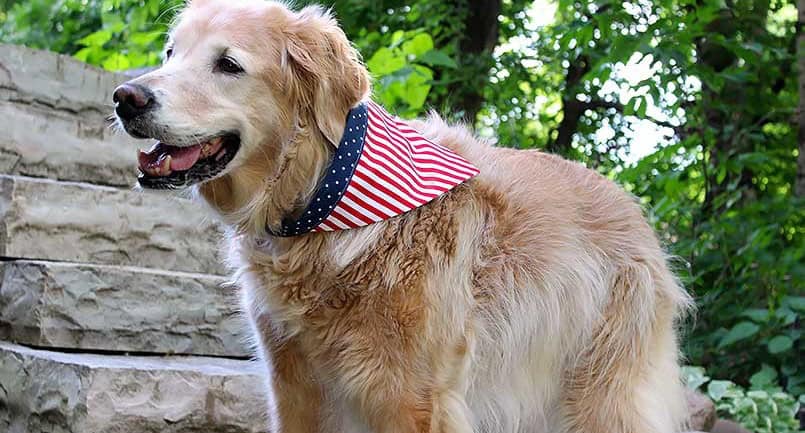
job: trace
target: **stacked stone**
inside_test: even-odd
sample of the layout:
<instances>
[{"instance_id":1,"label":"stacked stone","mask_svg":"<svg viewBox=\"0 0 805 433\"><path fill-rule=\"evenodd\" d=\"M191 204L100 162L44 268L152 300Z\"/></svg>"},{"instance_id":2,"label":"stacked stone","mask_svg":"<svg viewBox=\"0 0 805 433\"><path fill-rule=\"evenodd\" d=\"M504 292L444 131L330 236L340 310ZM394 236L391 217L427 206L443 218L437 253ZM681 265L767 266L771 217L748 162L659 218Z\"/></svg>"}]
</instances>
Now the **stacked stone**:
<instances>
[{"instance_id":1,"label":"stacked stone","mask_svg":"<svg viewBox=\"0 0 805 433\"><path fill-rule=\"evenodd\" d=\"M111 113L111 90L126 77L92 68L68 57L0 44L0 246L0 431L12 433L65 432L265 432L264 373L250 361L233 293L225 285L224 272L216 253L219 231L194 203L178 196L133 191L137 147L147 145L111 131L105 118Z\"/></svg>"}]
</instances>

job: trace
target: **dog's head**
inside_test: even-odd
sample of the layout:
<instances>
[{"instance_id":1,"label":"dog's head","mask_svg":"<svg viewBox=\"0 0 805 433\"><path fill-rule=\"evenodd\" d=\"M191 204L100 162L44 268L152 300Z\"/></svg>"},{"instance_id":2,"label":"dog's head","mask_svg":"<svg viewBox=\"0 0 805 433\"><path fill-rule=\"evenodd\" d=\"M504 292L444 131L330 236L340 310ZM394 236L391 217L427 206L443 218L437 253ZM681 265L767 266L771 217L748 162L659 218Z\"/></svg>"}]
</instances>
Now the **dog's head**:
<instances>
[{"instance_id":1,"label":"dog's head","mask_svg":"<svg viewBox=\"0 0 805 433\"><path fill-rule=\"evenodd\" d=\"M140 185L147 188L180 188L234 173L258 159L262 168L275 166L301 125L334 145L340 140L347 111L369 93L369 77L356 52L329 12L315 6L293 11L280 2L259 0L193 0L179 16L167 42L164 63L159 69L123 84L114 91L115 112L119 123L131 136L158 140L151 150L139 154Z\"/></svg>"}]
</instances>

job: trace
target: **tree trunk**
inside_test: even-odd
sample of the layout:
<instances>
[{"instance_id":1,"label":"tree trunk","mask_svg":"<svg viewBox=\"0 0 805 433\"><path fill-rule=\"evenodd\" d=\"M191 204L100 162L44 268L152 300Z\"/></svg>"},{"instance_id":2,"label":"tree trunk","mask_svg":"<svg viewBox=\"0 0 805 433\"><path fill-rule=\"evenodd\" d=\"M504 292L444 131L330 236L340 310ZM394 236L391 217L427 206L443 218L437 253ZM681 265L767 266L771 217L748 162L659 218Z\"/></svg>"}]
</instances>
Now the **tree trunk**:
<instances>
[{"instance_id":1,"label":"tree trunk","mask_svg":"<svg viewBox=\"0 0 805 433\"><path fill-rule=\"evenodd\" d=\"M552 153L563 155L568 154L572 144L573 135L577 132L580 120L586 110L590 108L590 104L585 102L580 101L575 97L581 80L589 71L591 67L589 58L586 54L581 54L569 65L565 78L565 89L562 95L562 119L556 130L556 137L551 139L546 146L546 150Z\"/></svg>"},{"instance_id":2,"label":"tree trunk","mask_svg":"<svg viewBox=\"0 0 805 433\"><path fill-rule=\"evenodd\" d=\"M805 196L805 0L798 0L798 17L797 30L798 34L797 41L797 53L799 84L798 132L799 152L797 163L797 174L795 188L795 192L796 196L801 197Z\"/></svg>"},{"instance_id":3,"label":"tree trunk","mask_svg":"<svg viewBox=\"0 0 805 433\"><path fill-rule=\"evenodd\" d=\"M453 108L462 111L464 120L473 124L483 102L483 89L486 83L493 60L493 51L498 42L499 36L498 17L501 10L501 0L467 0L468 12L464 23L465 35L459 43L459 67L466 68L478 74L473 79L485 80L479 86L468 86L466 82L453 83L449 85L449 97Z\"/></svg>"}]
</instances>

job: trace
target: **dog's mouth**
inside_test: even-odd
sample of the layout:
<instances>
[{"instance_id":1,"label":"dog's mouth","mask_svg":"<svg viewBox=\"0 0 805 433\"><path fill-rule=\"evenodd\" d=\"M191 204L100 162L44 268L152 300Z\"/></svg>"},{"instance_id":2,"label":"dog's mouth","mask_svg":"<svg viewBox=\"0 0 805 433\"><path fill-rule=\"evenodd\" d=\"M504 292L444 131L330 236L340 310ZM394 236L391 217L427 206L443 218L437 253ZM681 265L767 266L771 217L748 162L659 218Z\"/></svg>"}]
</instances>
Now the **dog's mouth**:
<instances>
[{"instance_id":1,"label":"dog's mouth","mask_svg":"<svg viewBox=\"0 0 805 433\"><path fill-rule=\"evenodd\" d=\"M139 169L141 173L138 177L138 182L143 188L158 189L176 189L185 187L211 179L222 172L235 156L240 146L240 137L234 133L223 133L207 139L197 144L189 146L174 146L159 141L146 151L140 150L138 156Z\"/></svg>"}]
</instances>

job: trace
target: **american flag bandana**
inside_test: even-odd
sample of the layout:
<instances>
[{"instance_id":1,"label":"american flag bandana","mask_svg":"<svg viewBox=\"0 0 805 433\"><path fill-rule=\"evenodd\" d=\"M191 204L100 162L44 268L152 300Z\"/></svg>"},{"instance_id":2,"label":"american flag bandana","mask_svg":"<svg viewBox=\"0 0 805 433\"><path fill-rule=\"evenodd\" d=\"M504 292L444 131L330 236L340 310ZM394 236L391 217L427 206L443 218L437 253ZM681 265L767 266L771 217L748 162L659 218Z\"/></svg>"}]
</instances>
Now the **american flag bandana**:
<instances>
[{"instance_id":1,"label":"american flag bandana","mask_svg":"<svg viewBox=\"0 0 805 433\"><path fill-rule=\"evenodd\" d=\"M343 136L324 177L309 205L297 219L284 219L279 231L268 230L273 235L287 237L313 232L337 231L360 227L391 218L426 204L458 185L478 174L479 170L468 161L445 147L426 139L408 123L392 116L374 102L364 102L348 112Z\"/></svg>"}]
</instances>

